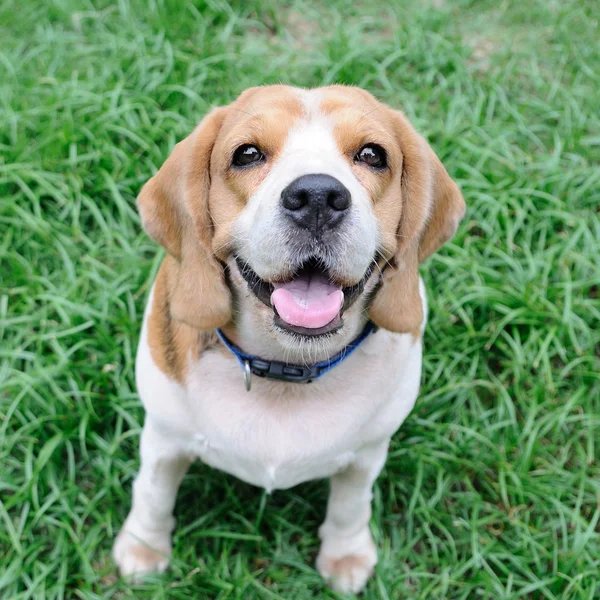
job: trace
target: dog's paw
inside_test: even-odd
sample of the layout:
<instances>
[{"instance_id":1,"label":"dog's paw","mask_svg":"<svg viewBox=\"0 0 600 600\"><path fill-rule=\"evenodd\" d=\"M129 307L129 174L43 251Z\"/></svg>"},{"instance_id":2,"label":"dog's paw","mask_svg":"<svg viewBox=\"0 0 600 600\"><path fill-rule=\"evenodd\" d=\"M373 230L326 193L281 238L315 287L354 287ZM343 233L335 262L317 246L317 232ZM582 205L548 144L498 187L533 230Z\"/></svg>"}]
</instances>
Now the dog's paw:
<instances>
[{"instance_id":1,"label":"dog's paw","mask_svg":"<svg viewBox=\"0 0 600 600\"><path fill-rule=\"evenodd\" d=\"M369 533L369 542L364 548L348 554L329 554L322 548L317 558L317 568L320 574L334 590L346 594L352 593L356 594L362 591L371 575L377 562L377 555L375 547Z\"/></svg>"},{"instance_id":2,"label":"dog's paw","mask_svg":"<svg viewBox=\"0 0 600 600\"><path fill-rule=\"evenodd\" d=\"M138 582L149 573L165 571L168 566L171 549L169 535L163 540L145 543L142 537L137 536L123 528L117 538L113 548L113 557L118 567L120 574L131 581Z\"/></svg>"}]
</instances>

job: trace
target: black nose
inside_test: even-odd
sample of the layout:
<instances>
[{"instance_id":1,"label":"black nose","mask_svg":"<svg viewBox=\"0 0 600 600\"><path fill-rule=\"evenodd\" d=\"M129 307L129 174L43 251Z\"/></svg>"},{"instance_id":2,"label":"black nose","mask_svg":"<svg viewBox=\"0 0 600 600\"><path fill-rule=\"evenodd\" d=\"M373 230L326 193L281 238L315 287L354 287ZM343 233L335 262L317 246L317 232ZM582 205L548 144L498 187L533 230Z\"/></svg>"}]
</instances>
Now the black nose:
<instances>
[{"instance_id":1,"label":"black nose","mask_svg":"<svg viewBox=\"0 0 600 600\"><path fill-rule=\"evenodd\" d=\"M311 231L318 236L324 229L332 229L340 224L347 213L351 203L350 192L340 181L330 175L322 174L309 174L297 178L284 189L281 195L281 200L284 211L293 222L300 227Z\"/></svg>"}]
</instances>

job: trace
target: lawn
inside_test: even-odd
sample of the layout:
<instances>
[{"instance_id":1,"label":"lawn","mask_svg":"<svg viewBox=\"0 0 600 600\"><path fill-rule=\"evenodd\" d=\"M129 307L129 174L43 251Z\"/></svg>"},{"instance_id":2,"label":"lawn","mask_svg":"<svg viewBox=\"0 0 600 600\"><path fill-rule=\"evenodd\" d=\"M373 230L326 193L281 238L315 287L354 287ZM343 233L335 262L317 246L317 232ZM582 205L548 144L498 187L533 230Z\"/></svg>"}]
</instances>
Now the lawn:
<instances>
[{"instance_id":1,"label":"lawn","mask_svg":"<svg viewBox=\"0 0 600 600\"><path fill-rule=\"evenodd\" d=\"M363 597L369 599L600 599L600 265L600 51L597 3L592 0L376 2L240 0L120 2L5 0L0 7L0 597L5 600L71 598L183 598L282 599L335 598L313 569L318 543L316 531L324 513L327 483L317 481L271 495L197 464L184 481L178 500L172 569L135 587L118 578L110 556L111 543L129 508L131 484L138 466L137 446L143 416L134 385L134 358L145 298L162 255L142 231L133 201L142 184L210 107L230 101L247 86L281 81L309 87L338 81L361 86L404 111L429 140L463 190L469 211L455 239L421 268L431 296L422 390L415 410L394 438L386 468L376 484L372 528L380 550L378 568Z\"/></svg>"}]
</instances>

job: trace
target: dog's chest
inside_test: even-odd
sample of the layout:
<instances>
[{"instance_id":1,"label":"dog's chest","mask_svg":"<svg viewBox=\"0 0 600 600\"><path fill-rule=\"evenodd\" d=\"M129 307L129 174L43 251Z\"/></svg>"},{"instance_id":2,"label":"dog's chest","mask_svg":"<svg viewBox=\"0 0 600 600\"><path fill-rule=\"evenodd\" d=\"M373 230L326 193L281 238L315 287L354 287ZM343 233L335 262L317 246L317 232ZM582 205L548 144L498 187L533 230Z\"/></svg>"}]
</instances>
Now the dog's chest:
<instances>
[{"instance_id":1,"label":"dog's chest","mask_svg":"<svg viewBox=\"0 0 600 600\"><path fill-rule=\"evenodd\" d=\"M137 371L138 389L148 415L163 427L166 435L187 453L211 466L232 474L245 481L269 490L287 488L307 480L331 476L352 462L357 452L366 445L390 436L410 411L416 396L420 371L420 344L416 348L408 341L385 342L386 331L377 334L389 361L382 361L378 351L360 349L320 380L312 384L285 384L254 378L251 392L246 392L241 370L234 358L217 351L207 352L191 366L184 386L170 379L153 363L144 329L138 353Z\"/></svg>"},{"instance_id":2,"label":"dog's chest","mask_svg":"<svg viewBox=\"0 0 600 600\"><path fill-rule=\"evenodd\" d=\"M242 374L236 363L216 353L201 361L187 383L187 395L194 427L188 442L193 453L206 463L268 490L286 488L306 480L329 476L347 466L354 458L354 453L364 443L365 425L377 403L369 402L362 390L358 389L344 396L329 393L321 386L314 384L281 384L254 379L252 392L247 393L243 385ZM333 379L326 387L336 385Z\"/></svg>"},{"instance_id":3,"label":"dog's chest","mask_svg":"<svg viewBox=\"0 0 600 600\"><path fill-rule=\"evenodd\" d=\"M257 430L254 440L248 440L244 448L236 444L234 440L222 438L208 434L196 433L191 441L193 454L210 466L227 472L246 482L263 488L269 492L275 489L285 489L308 480L330 476L348 466L354 459L355 451L320 447L302 448L302 452L298 452L298 447L294 448Z\"/></svg>"}]
</instances>

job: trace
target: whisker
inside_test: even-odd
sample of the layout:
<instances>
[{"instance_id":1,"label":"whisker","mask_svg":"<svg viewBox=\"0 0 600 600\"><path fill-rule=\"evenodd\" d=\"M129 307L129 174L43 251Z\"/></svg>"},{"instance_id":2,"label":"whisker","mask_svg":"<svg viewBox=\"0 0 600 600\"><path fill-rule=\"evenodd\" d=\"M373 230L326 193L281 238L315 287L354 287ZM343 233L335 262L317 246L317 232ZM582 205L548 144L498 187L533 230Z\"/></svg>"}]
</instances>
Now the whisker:
<instances>
[{"instance_id":1,"label":"whisker","mask_svg":"<svg viewBox=\"0 0 600 600\"><path fill-rule=\"evenodd\" d=\"M365 118L374 112L383 107L379 106L363 114L360 118L358 122Z\"/></svg>"}]
</instances>

